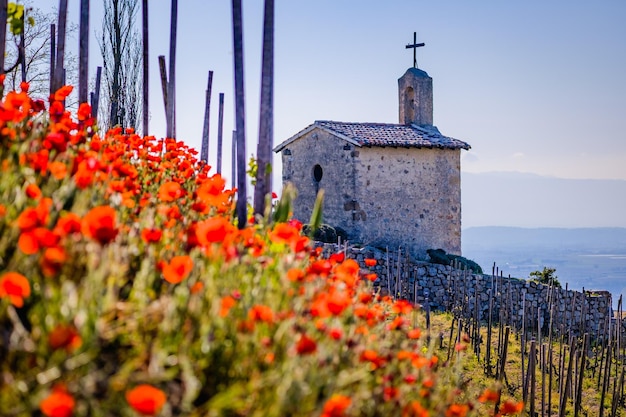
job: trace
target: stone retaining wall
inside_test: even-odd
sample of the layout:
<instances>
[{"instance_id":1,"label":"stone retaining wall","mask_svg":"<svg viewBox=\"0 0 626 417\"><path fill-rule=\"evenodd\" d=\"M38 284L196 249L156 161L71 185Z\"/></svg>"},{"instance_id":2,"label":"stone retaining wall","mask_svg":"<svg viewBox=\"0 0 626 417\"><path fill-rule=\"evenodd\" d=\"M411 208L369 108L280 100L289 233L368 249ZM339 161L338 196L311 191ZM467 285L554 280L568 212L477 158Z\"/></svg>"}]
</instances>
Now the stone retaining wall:
<instances>
[{"instance_id":1,"label":"stone retaining wall","mask_svg":"<svg viewBox=\"0 0 626 417\"><path fill-rule=\"evenodd\" d=\"M607 323L613 315L611 293L604 291L587 291L583 293L562 288L551 288L545 285L521 279L481 274L474 274L447 266L410 260L404 253L389 253L370 247L363 248L343 247L339 249L338 245L324 244L324 251L329 254L342 250L346 252L346 256L357 260L362 268L377 273L378 278L373 284L383 293L391 294L423 305L429 303L431 310L457 311L467 317L478 315L480 321L488 321L489 310L495 322L502 321L518 330L523 326L527 329L537 331L540 323L542 334L546 333L552 318L552 328L562 334L570 332L577 335L588 331L593 338L604 337ZM368 258L377 260L377 265L368 268L363 261Z\"/></svg>"}]
</instances>

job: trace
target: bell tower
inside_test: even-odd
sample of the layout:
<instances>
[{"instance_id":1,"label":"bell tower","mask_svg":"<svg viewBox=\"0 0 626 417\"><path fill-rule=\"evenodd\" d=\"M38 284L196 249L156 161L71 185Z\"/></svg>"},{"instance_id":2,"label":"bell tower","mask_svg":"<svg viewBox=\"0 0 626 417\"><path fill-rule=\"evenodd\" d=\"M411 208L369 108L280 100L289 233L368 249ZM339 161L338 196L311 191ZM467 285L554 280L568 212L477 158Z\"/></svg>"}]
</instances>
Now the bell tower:
<instances>
[{"instance_id":1,"label":"bell tower","mask_svg":"<svg viewBox=\"0 0 626 417\"><path fill-rule=\"evenodd\" d=\"M418 47L425 46L425 43L416 43L416 33L414 33L414 40L413 44L406 45L407 49L413 49L413 67L408 69L402 77L398 80L399 96L399 123L406 125L410 124L421 125L433 125L433 101L432 78L424 71L417 68L416 55L416 51Z\"/></svg>"}]
</instances>

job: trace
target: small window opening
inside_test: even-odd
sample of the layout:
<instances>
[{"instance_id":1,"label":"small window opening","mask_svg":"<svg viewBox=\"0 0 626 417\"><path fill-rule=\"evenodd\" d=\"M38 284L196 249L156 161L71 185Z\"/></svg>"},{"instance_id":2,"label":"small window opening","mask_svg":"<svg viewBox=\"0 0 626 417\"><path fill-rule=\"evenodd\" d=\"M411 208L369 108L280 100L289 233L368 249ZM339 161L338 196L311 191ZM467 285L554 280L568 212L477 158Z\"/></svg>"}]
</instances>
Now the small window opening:
<instances>
[{"instance_id":1,"label":"small window opening","mask_svg":"<svg viewBox=\"0 0 626 417\"><path fill-rule=\"evenodd\" d=\"M313 176L315 180L315 181L319 183L321 180L323 175L323 171L321 166L318 164L316 164L313 169Z\"/></svg>"}]
</instances>

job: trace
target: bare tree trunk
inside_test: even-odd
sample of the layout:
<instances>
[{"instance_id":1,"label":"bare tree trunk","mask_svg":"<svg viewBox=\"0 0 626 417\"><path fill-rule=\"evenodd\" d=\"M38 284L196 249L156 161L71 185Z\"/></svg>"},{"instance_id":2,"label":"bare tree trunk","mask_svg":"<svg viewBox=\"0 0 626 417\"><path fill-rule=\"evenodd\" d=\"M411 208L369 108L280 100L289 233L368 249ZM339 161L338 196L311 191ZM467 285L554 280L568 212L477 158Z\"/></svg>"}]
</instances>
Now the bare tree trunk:
<instances>
[{"instance_id":1,"label":"bare tree trunk","mask_svg":"<svg viewBox=\"0 0 626 417\"><path fill-rule=\"evenodd\" d=\"M263 49L262 62L260 110L259 137L257 151L257 165L256 186L254 192L254 213L263 215L265 211L265 202L266 196L272 192L271 170L273 139L273 91L274 87L273 83L274 67L274 0L265 0L264 15Z\"/></svg>"},{"instance_id":2,"label":"bare tree trunk","mask_svg":"<svg viewBox=\"0 0 626 417\"><path fill-rule=\"evenodd\" d=\"M213 71L209 71L205 101L205 110L204 117L202 138L201 143L201 151L200 158L204 163L208 164L209 146L209 139L210 117L210 113L211 93L212 87Z\"/></svg>"},{"instance_id":3,"label":"bare tree trunk","mask_svg":"<svg viewBox=\"0 0 626 417\"><path fill-rule=\"evenodd\" d=\"M5 67L5 61L6 39L6 32L8 8L8 0L0 0L0 75L5 73L4 65Z\"/></svg>"},{"instance_id":4,"label":"bare tree trunk","mask_svg":"<svg viewBox=\"0 0 626 417\"><path fill-rule=\"evenodd\" d=\"M64 78L64 65L65 43L66 32L67 10L67 0L59 0L58 27L57 48L56 53L55 76L55 81L53 91L55 91L62 86Z\"/></svg>"},{"instance_id":5,"label":"bare tree trunk","mask_svg":"<svg viewBox=\"0 0 626 417\"><path fill-rule=\"evenodd\" d=\"M89 0L81 0L80 9L79 49L79 80L78 97L79 103L87 102L88 90L88 64L89 42L89 7L90 5Z\"/></svg>"},{"instance_id":6,"label":"bare tree trunk","mask_svg":"<svg viewBox=\"0 0 626 417\"><path fill-rule=\"evenodd\" d=\"M224 93L219 93L219 104L218 127L217 150L217 173L221 175L222 169L222 159L223 137L223 122L224 100Z\"/></svg>"},{"instance_id":7,"label":"bare tree trunk","mask_svg":"<svg viewBox=\"0 0 626 417\"><path fill-rule=\"evenodd\" d=\"M176 51L177 23L177 10L178 0L171 0L171 16L170 39L169 73L168 86L168 102L167 102L169 113L168 115L169 121L167 137L172 138L176 138L176 126L175 119L176 121L175 88L175 73Z\"/></svg>"},{"instance_id":8,"label":"bare tree trunk","mask_svg":"<svg viewBox=\"0 0 626 417\"><path fill-rule=\"evenodd\" d=\"M144 136L148 135L149 123L149 42L148 19L148 0L142 0L142 36L143 58L143 73L142 80L143 84L142 95L143 102L142 111L142 133Z\"/></svg>"},{"instance_id":9,"label":"bare tree trunk","mask_svg":"<svg viewBox=\"0 0 626 417\"><path fill-rule=\"evenodd\" d=\"M236 123L237 169L238 176L237 181L238 195L236 207L239 229L245 228L247 220L246 167L245 111L244 72L243 49L243 36L241 0L232 0L233 35L234 55L234 59Z\"/></svg>"}]
</instances>

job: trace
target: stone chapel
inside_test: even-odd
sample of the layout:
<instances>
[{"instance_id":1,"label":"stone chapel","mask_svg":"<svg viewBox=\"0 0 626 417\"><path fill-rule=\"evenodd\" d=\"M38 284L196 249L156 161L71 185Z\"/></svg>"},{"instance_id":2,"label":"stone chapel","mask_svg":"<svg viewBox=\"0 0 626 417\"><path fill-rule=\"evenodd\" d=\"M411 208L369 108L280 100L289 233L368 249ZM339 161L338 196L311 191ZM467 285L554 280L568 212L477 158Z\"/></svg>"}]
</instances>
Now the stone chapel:
<instances>
[{"instance_id":1,"label":"stone chapel","mask_svg":"<svg viewBox=\"0 0 626 417\"><path fill-rule=\"evenodd\" d=\"M398 81L399 97L399 124L317 121L275 147L273 151L281 153L283 165L282 175L283 183L291 182L299 192L294 203L294 217L306 223L310 217L318 190L324 189L323 222L346 232L350 243L400 250L418 259L427 259L427 250L440 248L451 254L461 254L461 216L460 151L471 149L468 143L442 135L433 122L433 97L432 78L414 64Z\"/></svg>"}]
</instances>

